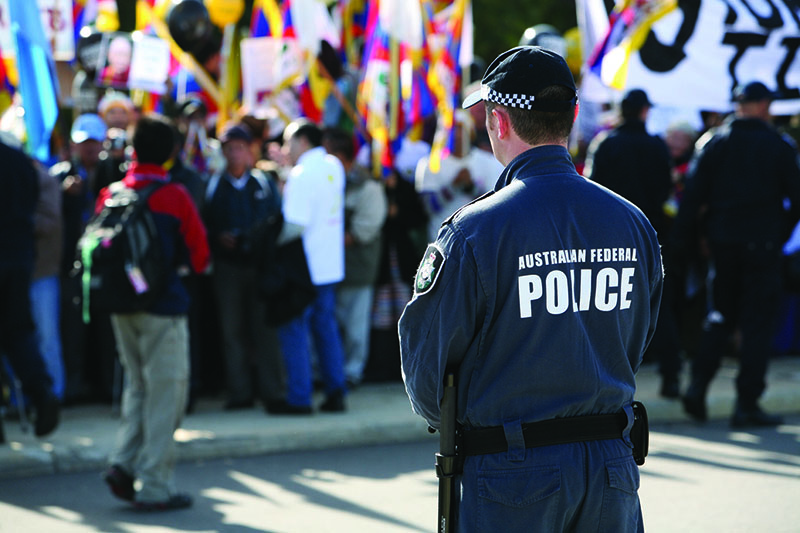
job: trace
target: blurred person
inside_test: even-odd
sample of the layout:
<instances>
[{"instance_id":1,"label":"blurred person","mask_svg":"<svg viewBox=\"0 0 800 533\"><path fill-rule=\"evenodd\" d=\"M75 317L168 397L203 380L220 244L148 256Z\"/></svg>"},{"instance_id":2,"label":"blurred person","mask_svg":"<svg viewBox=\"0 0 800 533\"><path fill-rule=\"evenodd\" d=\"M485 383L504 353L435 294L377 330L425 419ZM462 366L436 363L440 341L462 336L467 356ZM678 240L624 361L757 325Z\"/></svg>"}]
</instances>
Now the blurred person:
<instances>
[{"instance_id":1,"label":"blurred person","mask_svg":"<svg viewBox=\"0 0 800 533\"><path fill-rule=\"evenodd\" d=\"M36 245L36 258L32 278L30 294L32 315L36 326L38 344L47 369L53 381L53 392L60 401L64 398L66 382L62 350L60 324L60 271L63 242L63 220L61 210L62 195L59 182L43 167L37 164L37 172L39 179L39 198L35 214L34 233Z\"/></svg>"},{"instance_id":2,"label":"blurred person","mask_svg":"<svg viewBox=\"0 0 800 533\"><path fill-rule=\"evenodd\" d=\"M106 124L108 128L117 128L125 130L134 123L135 115L135 108L131 99L124 93L110 90L105 93L98 104L97 111Z\"/></svg>"},{"instance_id":3,"label":"blurred person","mask_svg":"<svg viewBox=\"0 0 800 533\"><path fill-rule=\"evenodd\" d=\"M221 331L227 400L224 409L231 410L254 407L256 395L262 401L267 412L282 408L286 390L284 367L277 330L266 325L267 305L255 289L257 282L257 251L254 247L257 229L281 211L281 198L274 180L253 166L252 135L245 125L233 123L226 126L219 138L228 165L223 175L212 177L207 186L203 215L208 231L213 261L212 279Z\"/></svg>"},{"instance_id":4,"label":"blurred person","mask_svg":"<svg viewBox=\"0 0 800 533\"><path fill-rule=\"evenodd\" d=\"M707 244L709 267L707 280L708 310L699 347L691 365L691 381L682 399L685 413L697 421L705 421L708 417L706 402L707 390L718 369L730 336L738 328L740 336L739 369L736 381L737 401L730 422L732 427L775 426L782 423L781 417L767 413L758 404L766 386L766 375L783 289L782 246L800 216L800 174L796 149L785 140L770 123L770 105L775 95L761 82L753 81L736 87L733 94L735 113L722 126L710 131L698 141L697 153L686 179L686 188L676 222L674 247L683 255L690 254L698 234ZM789 211L784 208L787 197L791 206Z\"/></svg>"},{"instance_id":5,"label":"blurred person","mask_svg":"<svg viewBox=\"0 0 800 533\"><path fill-rule=\"evenodd\" d=\"M207 291L210 275L206 272L197 273L188 268L182 268L180 274L190 299L188 314L188 320L190 351L190 380L189 403L186 412L192 412L197 397L203 389L212 389L206 384L217 376L209 372L209 358L203 356L209 352L217 356L219 352L212 349L218 346L216 331L217 323L207 324L203 322L207 307L215 305L208 300L211 291ZM173 124L173 146L171 156L164 166L168 170L169 181L182 185L188 191L198 212L202 212L206 185L201 175L183 164L180 154L183 143L183 138L177 126Z\"/></svg>"},{"instance_id":6,"label":"blurred person","mask_svg":"<svg viewBox=\"0 0 800 533\"><path fill-rule=\"evenodd\" d=\"M502 171L502 166L491 153L472 146L471 141L474 129L470 115L467 110L457 110L455 114L454 133L455 138L452 153L441 160L441 167L437 173L430 168L430 156L422 158L416 166L415 185L417 190L424 198L429 216L429 241L435 240L442 223L459 208L490 190Z\"/></svg>"},{"instance_id":7,"label":"blurred person","mask_svg":"<svg viewBox=\"0 0 800 533\"><path fill-rule=\"evenodd\" d=\"M325 128L338 128L352 134L355 127L351 116L344 107L349 104L351 112L355 107L355 99L358 82L356 74L351 71L347 65L343 63L335 49L325 40L321 40L320 45L320 51L317 57L319 62L325 70L333 85L332 89L325 100L322 110L321 124Z\"/></svg>"},{"instance_id":8,"label":"blurred person","mask_svg":"<svg viewBox=\"0 0 800 533\"><path fill-rule=\"evenodd\" d=\"M346 180L344 221L345 277L337 287L336 298L336 316L340 327L345 355L345 373L349 386L354 387L361 383L369 354L371 309L379 265L381 248L381 232L387 213L387 201L382 182L374 179L367 169L355 163L355 147L353 134L341 129L328 129L323 132L322 143L328 153L337 157L343 165Z\"/></svg>"},{"instance_id":9,"label":"blurred person","mask_svg":"<svg viewBox=\"0 0 800 533\"><path fill-rule=\"evenodd\" d=\"M168 265L172 265L163 291L146 311L111 315L112 325L126 377L122 397L121 423L116 445L109 458L109 467L103 476L114 496L131 503L139 510L157 511L190 507L194 501L189 494L176 491L174 480L175 444L173 434L180 425L186 404L189 373L189 352L187 318L189 303L188 296L179 279L178 267L188 264L195 273L206 269L209 262L209 253L204 226L190 196L183 186L170 183L164 164L172 154L173 138L172 124L165 118L154 114L143 117L136 125L132 141L137 156L123 180L124 186L138 190L158 181L165 183L147 198L148 208L152 211L161 238L160 243ZM111 193L106 187L99 195L95 210L100 212Z\"/></svg>"},{"instance_id":10,"label":"blurred person","mask_svg":"<svg viewBox=\"0 0 800 533\"><path fill-rule=\"evenodd\" d=\"M669 152L663 140L648 133L646 129L646 121L652 105L645 91L633 88L625 94L620 105L621 123L611 130L600 133L591 142L588 148L584 170L585 176L627 199L641 209L655 229L663 246L668 246L668 218L664 210L672 191L671 162ZM658 363L661 376L661 395L668 398L679 398L680 392L681 349L676 318L672 309L673 298L663 298L658 327L646 358L652 355ZM664 270L670 274L665 277L665 293L672 294L673 288L669 286L677 279L671 273L672 263L668 249L663 249Z\"/></svg>"},{"instance_id":11,"label":"blurred person","mask_svg":"<svg viewBox=\"0 0 800 533\"><path fill-rule=\"evenodd\" d=\"M345 277L344 225L345 185L345 173L341 162L322 147L322 132L318 126L304 119L298 119L289 124L284 132L284 153L293 166L284 185L283 208L284 226L280 239L282 243L301 235L311 280L317 290L317 296L301 315L280 327L279 332L287 370L288 388L284 412L288 414L312 414L312 376L310 338L313 339L325 388L326 399L320 406L320 410L330 412L342 412L346 410L346 381L344 369L344 353L335 315L337 286Z\"/></svg>"},{"instance_id":12,"label":"blurred person","mask_svg":"<svg viewBox=\"0 0 800 533\"><path fill-rule=\"evenodd\" d=\"M21 151L8 145L0 137L0 160L3 170L0 174L3 192L0 196L0 352L5 354L14 373L21 383L24 394L31 399L36 415L34 430L36 436L46 436L58 427L60 412L59 401L53 390L53 380L48 372L36 339L37 331L31 312L31 276L34 269L36 249L35 233L35 215L40 192L37 172L31 160Z\"/></svg>"},{"instance_id":13,"label":"blurred person","mask_svg":"<svg viewBox=\"0 0 800 533\"><path fill-rule=\"evenodd\" d=\"M123 129L116 127L110 127L107 131L106 138L103 142L103 150L100 154L96 174L96 180L98 187L102 188L107 186L114 182L119 181L124 177L129 163L127 132Z\"/></svg>"},{"instance_id":14,"label":"blurred person","mask_svg":"<svg viewBox=\"0 0 800 533\"><path fill-rule=\"evenodd\" d=\"M422 199L411 181L402 177L400 170L394 170L383 180L388 204L387 216L382 229L382 245L371 320L370 353L365 371L365 381L387 381L400 380L400 348L397 333L397 324L404 308L411 298L413 280L421 257L428 243L428 215Z\"/></svg>"},{"instance_id":15,"label":"blurred person","mask_svg":"<svg viewBox=\"0 0 800 533\"><path fill-rule=\"evenodd\" d=\"M99 115L88 113L77 117L72 126L70 136L70 146L71 158L51 167L50 172L61 185L63 228L63 248L61 264L61 321L62 351L66 375L65 402L69 403L88 400L113 399L115 392L116 347L108 314L92 310L90 324L84 324L82 312L83 297L80 280L73 267L78 242L89 220L92 216L97 195L102 187L97 178L99 159L107 133L106 124Z\"/></svg>"}]
</instances>

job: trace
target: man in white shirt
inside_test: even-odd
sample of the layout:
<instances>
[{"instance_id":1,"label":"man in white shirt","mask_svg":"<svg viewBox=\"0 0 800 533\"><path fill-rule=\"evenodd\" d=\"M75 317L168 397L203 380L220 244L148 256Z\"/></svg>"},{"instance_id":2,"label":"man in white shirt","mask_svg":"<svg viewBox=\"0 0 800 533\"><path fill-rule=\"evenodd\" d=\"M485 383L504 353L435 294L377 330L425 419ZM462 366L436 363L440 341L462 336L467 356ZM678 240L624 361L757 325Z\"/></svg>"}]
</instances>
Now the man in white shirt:
<instances>
[{"instance_id":1,"label":"man in white shirt","mask_svg":"<svg viewBox=\"0 0 800 533\"><path fill-rule=\"evenodd\" d=\"M291 123L284 132L285 148L289 161L294 165L284 187L283 212L285 223L282 240L290 234L301 234L310 276L317 290L317 297L301 315L281 327L279 331L286 364L288 387L286 413L291 414L311 414L312 379L309 335L313 338L327 397L320 407L321 411L340 412L345 410L344 398L346 393L343 349L335 317L336 299L336 286L344 277L344 209L345 175L343 167L337 158L328 154L321 145L322 133L319 127L303 118Z\"/></svg>"},{"instance_id":2,"label":"man in white shirt","mask_svg":"<svg viewBox=\"0 0 800 533\"><path fill-rule=\"evenodd\" d=\"M453 151L449 156L442 158L439 172L433 172L430 167L430 157L425 157L417 163L415 187L422 196L430 216L429 229L429 241L435 241L440 227L444 221L459 208L492 189L502 171L503 167L492 154L470 145L473 129L472 120L467 111L457 110L455 116L455 137Z\"/></svg>"}]
</instances>

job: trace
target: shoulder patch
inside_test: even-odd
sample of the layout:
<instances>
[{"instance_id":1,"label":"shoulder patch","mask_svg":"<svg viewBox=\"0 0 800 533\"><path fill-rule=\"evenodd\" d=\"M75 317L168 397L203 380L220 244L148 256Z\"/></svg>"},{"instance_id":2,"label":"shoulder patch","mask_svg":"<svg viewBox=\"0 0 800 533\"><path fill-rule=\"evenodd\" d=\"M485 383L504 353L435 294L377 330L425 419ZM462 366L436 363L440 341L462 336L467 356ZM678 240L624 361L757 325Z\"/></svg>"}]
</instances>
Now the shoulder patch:
<instances>
[{"instance_id":1,"label":"shoulder patch","mask_svg":"<svg viewBox=\"0 0 800 533\"><path fill-rule=\"evenodd\" d=\"M445 258L444 254L438 246L434 244L430 244L426 250L416 275L414 285L414 295L420 295L429 292L436 282L442 269Z\"/></svg>"}]
</instances>

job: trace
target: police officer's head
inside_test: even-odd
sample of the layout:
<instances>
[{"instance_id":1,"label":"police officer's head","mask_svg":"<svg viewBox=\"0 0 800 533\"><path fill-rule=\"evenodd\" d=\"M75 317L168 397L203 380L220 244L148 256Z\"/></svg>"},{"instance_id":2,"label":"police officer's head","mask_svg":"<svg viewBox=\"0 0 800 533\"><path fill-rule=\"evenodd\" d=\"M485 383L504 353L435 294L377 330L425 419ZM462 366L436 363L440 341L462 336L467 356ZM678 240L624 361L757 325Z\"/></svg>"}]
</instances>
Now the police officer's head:
<instances>
[{"instance_id":1,"label":"police officer's head","mask_svg":"<svg viewBox=\"0 0 800 533\"><path fill-rule=\"evenodd\" d=\"M136 125L132 140L132 144L136 155L136 160L140 163L162 165L172 156L174 138L172 122L167 118L154 112L140 118Z\"/></svg>"},{"instance_id":2,"label":"police officer's head","mask_svg":"<svg viewBox=\"0 0 800 533\"><path fill-rule=\"evenodd\" d=\"M577 105L577 91L573 77L564 59L556 53L538 46L520 46L505 52L496 58L487 69L482 79L480 90L469 95L462 104L462 108L468 108L483 100L486 106L486 121L495 154L502 163L507 163L502 156L502 142L507 139L516 140L506 134L512 133L518 140L527 145L557 144L566 145L576 115Z\"/></svg>"},{"instance_id":3,"label":"police officer's head","mask_svg":"<svg viewBox=\"0 0 800 533\"><path fill-rule=\"evenodd\" d=\"M770 104L778 95L766 87L762 82L756 81L738 85L734 90L732 99L735 105L735 111L737 116L745 118L757 118L768 121L770 117Z\"/></svg>"}]
</instances>

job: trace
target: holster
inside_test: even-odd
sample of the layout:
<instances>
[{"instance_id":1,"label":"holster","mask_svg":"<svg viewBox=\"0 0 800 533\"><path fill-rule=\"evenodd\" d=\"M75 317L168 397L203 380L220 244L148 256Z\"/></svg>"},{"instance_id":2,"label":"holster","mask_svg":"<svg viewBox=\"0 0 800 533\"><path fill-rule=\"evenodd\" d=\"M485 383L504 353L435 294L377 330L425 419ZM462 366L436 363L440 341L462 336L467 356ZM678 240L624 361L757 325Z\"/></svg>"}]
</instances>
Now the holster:
<instances>
[{"instance_id":1,"label":"holster","mask_svg":"<svg viewBox=\"0 0 800 533\"><path fill-rule=\"evenodd\" d=\"M634 421L630 432L630 436L633 446L633 456L637 465L643 465L649 450L649 424L645 407L641 402L633 401L633 409Z\"/></svg>"}]
</instances>

